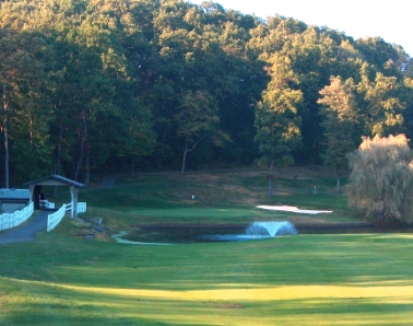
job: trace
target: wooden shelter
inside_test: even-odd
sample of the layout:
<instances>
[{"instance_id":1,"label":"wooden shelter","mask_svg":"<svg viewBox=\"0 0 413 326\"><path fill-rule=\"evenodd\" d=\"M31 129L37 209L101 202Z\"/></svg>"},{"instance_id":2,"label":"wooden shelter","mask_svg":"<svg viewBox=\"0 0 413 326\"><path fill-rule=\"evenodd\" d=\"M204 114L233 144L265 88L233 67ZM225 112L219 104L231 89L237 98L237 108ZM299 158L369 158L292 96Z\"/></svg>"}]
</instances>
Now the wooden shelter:
<instances>
[{"instance_id":1,"label":"wooden shelter","mask_svg":"<svg viewBox=\"0 0 413 326\"><path fill-rule=\"evenodd\" d=\"M42 186L69 186L70 188L72 209L71 212L71 217L77 217L78 195L79 189L84 187L84 184L78 182L58 175L52 174L52 175L33 181L24 184L24 186L28 186L30 190L35 209L41 209L40 201L44 200L42 193Z\"/></svg>"},{"instance_id":2,"label":"wooden shelter","mask_svg":"<svg viewBox=\"0 0 413 326\"><path fill-rule=\"evenodd\" d=\"M31 200L31 195L29 189L22 189L2 188L0 191L0 213L12 213L18 210L20 210L29 205Z\"/></svg>"}]
</instances>

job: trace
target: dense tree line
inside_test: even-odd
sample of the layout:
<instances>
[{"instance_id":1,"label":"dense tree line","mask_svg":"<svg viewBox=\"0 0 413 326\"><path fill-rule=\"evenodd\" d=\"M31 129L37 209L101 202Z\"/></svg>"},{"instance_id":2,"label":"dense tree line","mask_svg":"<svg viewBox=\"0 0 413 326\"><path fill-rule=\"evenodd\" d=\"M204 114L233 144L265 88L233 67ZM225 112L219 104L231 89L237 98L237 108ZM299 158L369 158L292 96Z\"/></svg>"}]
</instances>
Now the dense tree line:
<instances>
[{"instance_id":1,"label":"dense tree line","mask_svg":"<svg viewBox=\"0 0 413 326\"><path fill-rule=\"evenodd\" d=\"M205 2L199 6L180 0L10 0L0 2L0 88L1 96L0 117L3 140L1 167L4 172L2 183L7 187L54 172L87 183L92 172L167 169L185 170L214 165L249 165L255 162L266 164L273 170L277 165L326 163L336 167L338 176L342 175L345 152L359 147L361 136L388 135L402 132L411 138L413 127L413 70L410 58L400 46L388 43L378 37L355 40L338 31L308 25L292 18L273 16L265 19L225 9L217 3Z\"/></svg>"}]
</instances>

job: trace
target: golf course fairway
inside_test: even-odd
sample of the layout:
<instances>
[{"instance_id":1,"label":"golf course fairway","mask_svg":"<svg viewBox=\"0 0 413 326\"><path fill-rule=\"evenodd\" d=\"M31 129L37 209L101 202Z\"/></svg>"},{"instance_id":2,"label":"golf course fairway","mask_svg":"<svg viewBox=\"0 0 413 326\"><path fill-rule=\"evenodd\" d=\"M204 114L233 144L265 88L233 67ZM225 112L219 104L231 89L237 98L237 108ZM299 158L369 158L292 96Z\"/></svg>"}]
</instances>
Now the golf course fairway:
<instances>
[{"instance_id":1,"label":"golf course fairway","mask_svg":"<svg viewBox=\"0 0 413 326\"><path fill-rule=\"evenodd\" d=\"M413 316L413 278L411 271L412 236L408 234L297 235L280 237L263 241L155 246L142 246L92 242L78 242L47 233L38 243L1 247L0 310L0 325L94 325L98 324L113 325L409 325Z\"/></svg>"}]
</instances>

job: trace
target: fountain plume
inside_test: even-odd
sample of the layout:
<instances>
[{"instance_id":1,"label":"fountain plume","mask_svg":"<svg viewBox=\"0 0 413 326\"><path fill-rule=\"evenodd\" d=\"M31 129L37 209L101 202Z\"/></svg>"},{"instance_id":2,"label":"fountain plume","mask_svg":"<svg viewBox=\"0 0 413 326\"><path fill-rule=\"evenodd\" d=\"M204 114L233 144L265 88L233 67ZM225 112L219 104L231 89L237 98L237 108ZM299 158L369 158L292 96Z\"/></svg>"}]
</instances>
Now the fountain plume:
<instances>
[{"instance_id":1,"label":"fountain plume","mask_svg":"<svg viewBox=\"0 0 413 326\"><path fill-rule=\"evenodd\" d=\"M297 231L293 224L287 221L269 221L267 222L255 222L250 225L246 230L246 235L268 236L273 237L283 235L292 235L297 234Z\"/></svg>"}]
</instances>

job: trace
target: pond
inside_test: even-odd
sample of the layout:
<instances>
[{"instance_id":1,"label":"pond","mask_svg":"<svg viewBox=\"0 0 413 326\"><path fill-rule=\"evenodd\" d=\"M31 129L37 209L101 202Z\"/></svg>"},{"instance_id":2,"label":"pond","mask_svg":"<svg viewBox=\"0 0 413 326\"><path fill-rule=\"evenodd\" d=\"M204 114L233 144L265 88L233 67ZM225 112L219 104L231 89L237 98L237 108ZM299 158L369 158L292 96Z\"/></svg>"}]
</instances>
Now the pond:
<instances>
[{"instance_id":1,"label":"pond","mask_svg":"<svg viewBox=\"0 0 413 326\"><path fill-rule=\"evenodd\" d=\"M180 244L206 242L248 241L272 238L280 236L293 235L298 233L294 225L287 221L266 221L262 222L255 222L249 225L239 224L158 224L140 225L137 230L129 234L124 232L112 236L120 243L131 244Z\"/></svg>"},{"instance_id":2,"label":"pond","mask_svg":"<svg viewBox=\"0 0 413 326\"><path fill-rule=\"evenodd\" d=\"M375 225L368 222L352 222L348 223L332 222L299 222L278 221L270 221L254 222L250 224L201 224L159 223L135 225L135 230L129 233L125 232L121 232L112 236L118 243L129 244L158 245L183 244L206 242L216 242L249 241L266 239L299 234L344 234L367 233L413 233L413 227L399 224L381 224Z\"/></svg>"}]
</instances>

